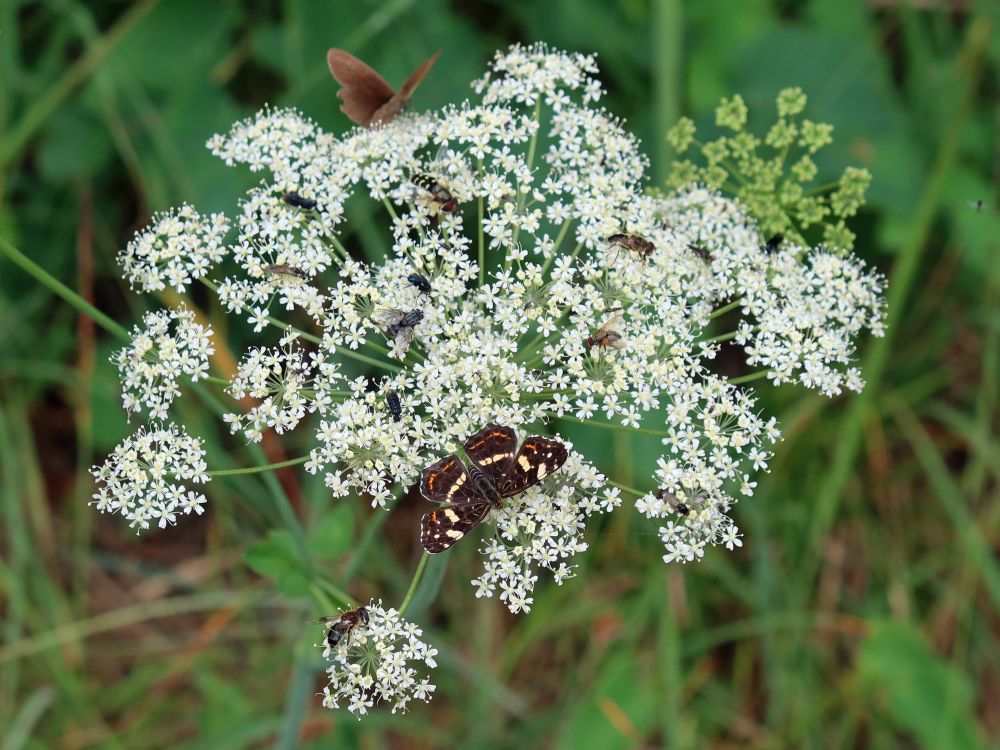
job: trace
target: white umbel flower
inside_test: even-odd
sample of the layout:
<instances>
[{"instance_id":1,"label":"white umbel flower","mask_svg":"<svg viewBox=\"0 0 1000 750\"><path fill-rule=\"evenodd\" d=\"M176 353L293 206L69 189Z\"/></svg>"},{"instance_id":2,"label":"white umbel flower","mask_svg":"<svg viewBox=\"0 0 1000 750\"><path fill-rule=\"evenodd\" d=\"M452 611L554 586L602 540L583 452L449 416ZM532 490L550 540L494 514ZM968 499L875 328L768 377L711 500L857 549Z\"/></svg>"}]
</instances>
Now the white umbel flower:
<instances>
[{"instance_id":1,"label":"white umbel flower","mask_svg":"<svg viewBox=\"0 0 1000 750\"><path fill-rule=\"evenodd\" d=\"M333 648L323 641L323 656L330 663L326 671L330 682L324 689L323 705L328 708L338 708L344 705L359 718L375 706L387 703L393 713L406 710L412 700L429 701L435 689L426 672L436 667L437 650L422 641L422 629L404 620L395 608L383 608L381 601L367 604L368 623L358 625Z\"/></svg>"},{"instance_id":2,"label":"white umbel flower","mask_svg":"<svg viewBox=\"0 0 1000 750\"><path fill-rule=\"evenodd\" d=\"M214 352L210 329L198 323L193 312L185 307L179 309L150 312L144 315L142 325L133 328L131 345L116 352L112 359L117 365L122 384L123 406L128 414L148 410L151 419L166 420L168 406L181 394L179 380L183 376L195 383L208 374L209 358Z\"/></svg>"},{"instance_id":3,"label":"white umbel flower","mask_svg":"<svg viewBox=\"0 0 1000 750\"><path fill-rule=\"evenodd\" d=\"M161 528L174 524L178 514L203 514L206 500L204 495L189 488L185 483L203 484L209 481L201 440L188 435L183 428L174 424L155 424L141 427L136 433L119 444L103 464L90 470L99 485L91 503L101 512L118 513L125 517L138 533L155 523Z\"/></svg>"},{"instance_id":4,"label":"white umbel flower","mask_svg":"<svg viewBox=\"0 0 1000 750\"><path fill-rule=\"evenodd\" d=\"M225 255L224 241L229 225L224 215L219 213L206 217L201 215L190 206L185 204L174 210L154 216L152 226L138 233L118 258L124 276L132 286L147 292L163 291L168 286L182 292L192 280L204 277Z\"/></svg>"}]
</instances>

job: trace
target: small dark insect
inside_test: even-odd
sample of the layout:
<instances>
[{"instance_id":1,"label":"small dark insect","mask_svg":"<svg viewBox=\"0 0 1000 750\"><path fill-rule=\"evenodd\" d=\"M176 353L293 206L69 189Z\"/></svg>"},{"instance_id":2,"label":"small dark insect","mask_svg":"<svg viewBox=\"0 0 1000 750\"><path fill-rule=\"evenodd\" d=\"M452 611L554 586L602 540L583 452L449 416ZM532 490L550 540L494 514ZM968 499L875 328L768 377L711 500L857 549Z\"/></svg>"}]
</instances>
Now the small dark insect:
<instances>
[{"instance_id":1,"label":"small dark insect","mask_svg":"<svg viewBox=\"0 0 1000 750\"><path fill-rule=\"evenodd\" d=\"M982 198L977 200L969 203L970 207L971 207L978 213L982 213L984 206L984 202Z\"/></svg>"},{"instance_id":2,"label":"small dark insect","mask_svg":"<svg viewBox=\"0 0 1000 750\"><path fill-rule=\"evenodd\" d=\"M346 636L345 646L349 646L352 631L358 627L369 623L369 613L366 607L359 607L358 609L345 612L337 616L319 617L318 622L328 627L326 642L331 649L336 647Z\"/></svg>"},{"instance_id":3,"label":"small dark insect","mask_svg":"<svg viewBox=\"0 0 1000 750\"><path fill-rule=\"evenodd\" d=\"M772 253L777 250L784 240L783 234L775 234L770 238L768 239L765 245L765 252Z\"/></svg>"},{"instance_id":4,"label":"small dark insect","mask_svg":"<svg viewBox=\"0 0 1000 750\"><path fill-rule=\"evenodd\" d=\"M397 309L381 308L374 311L372 316L378 323L384 327L388 337L394 340L399 349L405 352L412 339L414 327L424 318L423 310L417 309L406 312Z\"/></svg>"},{"instance_id":5,"label":"small dark insect","mask_svg":"<svg viewBox=\"0 0 1000 750\"><path fill-rule=\"evenodd\" d=\"M705 248L696 244L688 243L687 246L693 253L707 263L712 263L714 260L714 256Z\"/></svg>"},{"instance_id":6,"label":"small dark insect","mask_svg":"<svg viewBox=\"0 0 1000 750\"><path fill-rule=\"evenodd\" d=\"M607 242L612 245L622 247L629 251L637 254L640 258L647 259L652 255L655 249L655 245L650 241L638 235L619 233L608 237Z\"/></svg>"},{"instance_id":7,"label":"small dark insect","mask_svg":"<svg viewBox=\"0 0 1000 750\"><path fill-rule=\"evenodd\" d=\"M690 512L690 508L684 503L677 498L677 496L665 489L662 488L657 491L656 496L665 502L681 516L687 516Z\"/></svg>"},{"instance_id":8,"label":"small dark insect","mask_svg":"<svg viewBox=\"0 0 1000 750\"><path fill-rule=\"evenodd\" d=\"M374 70L355 56L336 48L331 48L327 54L328 68L341 87L337 94L343 103L341 109L352 121L365 127L388 123L408 108L413 94L440 54L439 50L422 64L408 77L399 90L394 92L391 86Z\"/></svg>"},{"instance_id":9,"label":"small dark insect","mask_svg":"<svg viewBox=\"0 0 1000 750\"><path fill-rule=\"evenodd\" d=\"M274 264L267 266L266 270L270 273L277 275L294 279L300 281L307 281L309 277L303 269L281 264Z\"/></svg>"},{"instance_id":10,"label":"small dark insect","mask_svg":"<svg viewBox=\"0 0 1000 750\"><path fill-rule=\"evenodd\" d=\"M402 407L400 399L397 392L394 390L388 390L385 396L387 407L395 422L399 422L402 417Z\"/></svg>"},{"instance_id":11,"label":"small dark insect","mask_svg":"<svg viewBox=\"0 0 1000 750\"><path fill-rule=\"evenodd\" d=\"M317 201L309 198L304 197L295 192L288 192L283 195L282 199L286 204L306 210L311 210L315 209L317 205Z\"/></svg>"},{"instance_id":12,"label":"small dark insect","mask_svg":"<svg viewBox=\"0 0 1000 750\"><path fill-rule=\"evenodd\" d=\"M518 495L560 469L568 458L567 448L561 441L539 436L528 436L519 444L514 428L489 423L465 441L463 447L472 464L468 468L457 455L445 456L423 470L420 481L420 491L423 497L433 502L444 503L443 507L427 512L421 519L420 543L428 553L435 554L446 550L484 520L491 509L500 508L504 499Z\"/></svg>"},{"instance_id":13,"label":"small dark insect","mask_svg":"<svg viewBox=\"0 0 1000 750\"><path fill-rule=\"evenodd\" d=\"M431 199L440 211L447 213L454 213L458 211L459 206L459 202L445 185L432 176L425 174L419 173L411 176L411 182L415 185L426 191L430 194Z\"/></svg>"},{"instance_id":14,"label":"small dark insect","mask_svg":"<svg viewBox=\"0 0 1000 750\"><path fill-rule=\"evenodd\" d=\"M424 276L418 273L413 273L407 276L407 281L417 288L422 294L431 294L431 285L428 279Z\"/></svg>"},{"instance_id":15,"label":"small dark insect","mask_svg":"<svg viewBox=\"0 0 1000 750\"><path fill-rule=\"evenodd\" d=\"M588 349L592 349L598 347L602 349L611 348L620 349L624 347L623 338L620 332L616 329L620 327L623 321L623 316L620 308L616 308L611 311L614 314L590 336L586 338L585 342Z\"/></svg>"}]
</instances>

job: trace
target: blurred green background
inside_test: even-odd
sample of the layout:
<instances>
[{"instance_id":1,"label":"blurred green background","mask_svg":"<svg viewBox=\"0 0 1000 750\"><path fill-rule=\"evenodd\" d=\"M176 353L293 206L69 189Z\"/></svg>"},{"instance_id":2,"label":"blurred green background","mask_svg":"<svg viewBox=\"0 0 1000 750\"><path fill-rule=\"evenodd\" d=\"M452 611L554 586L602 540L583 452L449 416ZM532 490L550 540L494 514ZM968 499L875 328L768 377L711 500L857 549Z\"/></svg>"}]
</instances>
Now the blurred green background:
<instances>
[{"instance_id":1,"label":"blurred green background","mask_svg":"<svg viewBox=\"0 0 1000 750\"><path fill-rule=\"evenodd\" d=\"M370 512L359 502L331 506L322 485L301 471L212 482L207 516L140 537L86 506L92 487L87 470L129 433L109 356L120 344L0 255L0 605L0 748L536 748L987 748L1000 744L1000 536L998 404L1000 381L1000 108L1000 3L968 0L810 0L774 2L645 0L263 2L7 0L0 7L0 235L128 327L145 308L168 302L131 294L117 275L113 256L152 213L187 200L202 210L227 210L258 177L222 165L204 150L205 139L266 103L297 106L335 133L348 129L323 59L329 45L361 54L395 85L435 48L443 55L415 97L418 109L460 100L496 49L524 40L598 54L610 111L626 118L647 145L657 182L670 171L665 131L681 113L707 123L718 98L738 92L766 122L779 88L800 85L811 98L805 116L834 124L834 142L819 167L833 176L850 163L873 172L869 206L855 222L858 254L890 276L890 336L860 344L867 389L861 397L828 400L797 388L762 389L764 409L779 416L786 436L755 497L734 511L747 537L741 551L712 550L700 565L665 567L654 525L625 510L593 529L578 577L561 587L540 583L532 614L514 619L500 602L474 599L475 549L459 547L427 580L410 612L441 651L435 699L402 717L378 712L362 721L320 708L316 613L302 595L317 577L343 583L354 596L398 604L418 555L413 531L422 503L406 497L378 535L360 543ZM566 426L622 482L646 487L656 444ZM263 461L218 431L195 399L185 399L181 418L207 440L212 469ZM310 558L292 566L273 497L287 492L308 533ZM362 212L351 218L352 243L375 247L386 229ZM229 331L210 298L196 299L237 352L248 341L240 325ZM268 460L300 455L309 446L305 431L283 445L265 441Z\"/></svg>"}]
</instances>

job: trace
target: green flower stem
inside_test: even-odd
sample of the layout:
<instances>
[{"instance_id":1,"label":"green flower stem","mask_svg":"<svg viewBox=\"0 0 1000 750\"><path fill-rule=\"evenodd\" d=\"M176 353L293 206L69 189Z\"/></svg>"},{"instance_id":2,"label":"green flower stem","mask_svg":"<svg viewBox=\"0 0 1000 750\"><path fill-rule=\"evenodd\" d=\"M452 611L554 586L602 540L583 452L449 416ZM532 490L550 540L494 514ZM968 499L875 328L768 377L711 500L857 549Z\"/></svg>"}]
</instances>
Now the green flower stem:
<instances>
[{"instance_id":1,"label":"green flower stem","mask_svg":"<svg viewBox=\"0 0 1000 750\"><path fill-rule=\"evenodd\" d=\"M309 460L308 455L280 462L250 467L224 470L208 471L208 475L214 478L249 474L260 473L303 464Z\"/></svg>"},{"instance_id":2,"label":"green flower stem","mask_svg":"<svg viewBox=\"0 0 1000 750\"><path fill-rule=\"evenodd\" d=\"M733 385L751 382L767 377L772 371L769 368L735 378L731 378L727 381Z\"/></svg>"},{"instance_id":3,"label":"green flower stem","mask_svg":"<svg viewBox=\"0 0 1000 750\"><path fill-rule=\"evenodd\" d=\"M200 380L225 387L227 387L231 384L229 380L220 377L214 376L203 376Z\"/></svg>"},{"instance_id":4,"label":"green flower stem","mask_svg":"<svg viewBox=\"0 0 1000 750\"><path fill-rule=\"evenodd\" d=\"M709 338L704 341L707 343L720 343L734 339L738 335L738 331L733 331L728 333Z\"/></svg>"},{"instance_id":5,"label":"green flower stem","mask_svg":"<svg viewBox=\"0 0 1000 750\"><path fill-rule=\"evenodd\" d=\"M541 131L540 117L542 104L542 99L539 97L534 110L533 119L538 123L538 127L530 139L526 163L529 171L532 169L537 146L538 136ZM519 218L521 213L524 209L526 194L519 190L516 213ZM512 247L516 246L520 230L520 222L514 230L510 244Z\"/></svg>"},{"instance_id":6,"label":"green flower stem","mask_svg":"<svg viewBox=\"0 0 1000 750\"><path fill-rule=\"evenodd\" d=\"M327 593L333 596L345 609L352 609L356 608L357 604L349 595L334 584L324 579L319 579L319 586Z\"/></svg>"},{"instance_id":7,"label":"green flower stem","mask_svg":"<svg viewBox=\"0 0 1000 750\"><path fill-rule=\"evenodd\" d=\"M607 478L607 483L637 497L642 497L648 493L640 491L627 485L618 482Z\"/></svg>"},{"instance_id":8,"label":"green flower stem","mask_svg":"<svg viewBox=\"0 0 1000 750\"><path fill-rule=\"evenodd\" d=\"M713 318L719 317L730 311L739 307L742 303L742 299L738 299L712 312L709 318Z\"/></svg>"},{"instance_id":9,"label":"green flower stem","mask_svg":"<svg viewBox=\"0 0 1000 750\"><path fill-rule=\"evenodd\" d=\"M394 222L398 222L399 218L397 213L387 197L382 199L383 204Z\"/></svg>"},{"instance_id":10,"label":"green flower stem","mask_svg":"<svg viewBox=\"0 0 1000 750\"><path fill-rule=\"evenodd\" d=\"M485 283L485 242L483 225L484 217L484 200L481 195L477 201L478 229L478 252L479 274L479 287L482 288Z\"/></svg>"},{"instance_id":11,"label":"green flower stem","mask_svg":"<svg viewBox=\"0 0 1000 750\"><path fill-rule=\"evenodd\" d=\"M399 613L401 617L412 599L423 573L429 558L429 554L425 551L422 555L418 565L411 580L409 587L399 608Z\"/></svg>"},{"instance_id":12,"label":"green flower stem","mask_svg":"<svg viewBox=\"0 0 1000 750\"><path fill-rule=\"evenodd\" d=\"M72 306L93 320L115 336L125 341L130 341L130 336L126 328L122 326L54 277L20 251L4 238L0 236L0 250L18 266Z\"/></svg>"},{"instance_id":13,"label":"green flower stem","mask_svg":"<svg viewBox=\"0 0 1000 750\"><path fill-rule=\"evenodd\" d=\"M662 431L653 430L644 428L635 428L608 422L594 420L592 419L582 419L569 415L564 415L556 418L557 419L610 430L630 433L650 435L660 437L668 437L669 433Z\"/></svg>"}]
</instances>

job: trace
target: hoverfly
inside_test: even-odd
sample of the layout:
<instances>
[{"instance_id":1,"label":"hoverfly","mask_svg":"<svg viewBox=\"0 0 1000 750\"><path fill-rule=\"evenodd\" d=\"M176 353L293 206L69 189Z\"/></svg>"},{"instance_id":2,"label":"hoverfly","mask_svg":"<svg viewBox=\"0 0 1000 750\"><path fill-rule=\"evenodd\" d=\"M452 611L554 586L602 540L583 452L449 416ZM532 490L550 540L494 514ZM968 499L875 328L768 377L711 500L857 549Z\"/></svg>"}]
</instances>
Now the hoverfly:
<instances>
[{"instance_id":1,"label":"hoverfly","mask_svg":"<svg viewBox=\"0 0 1000 750\"><path fill-rule=\"evenodd\" d=\"M437 210L447 213L454 213L458 211L459 203L448 188L434 177L423 173L417 173L410 178L412 183L429 194L432 204L437 206Z\"/></svg>"},{"instance_id":2,"label":"hoverfly","mask_svg":"<svg viewBox=\"0 0 1000 750\"><path fill-rule=\"evenodd\" d=\"M398 423L402 417L402 405L398 393L394 390L388 390L386 393L385 398L388 410L394 421Z\"/></svg>"},{"instance_id":3,"label":"hoverfly","mask_svg":"<svg viewBox=\"0 0 1000 750\"><path fill-rule=\"evenodd\" d=\"M650 241L638 235L632 234L619 233L611 235L607 238L607 242L611 245L621 247L629 251L634 253L643 259L648 259L653 253L655 249L655 245Z\"/></svg>"},{"instance_id":4,"label":"hoverfly","mask_svg":"<svg viewBox=\"0 0 1000 750\"><path fill-rule=\"evenodd\" d=\"M318 618L318 622L328 627L326 638L327 645L333 650L344 638L345 647L349 646L352 632L358 627L369 624L369 612L364 606L345 612L337 616L327 616Z\"/></svg>"},{"instance_id":5,"label":"hoverfly","mask_svg":"<svg viewBox=\"0 0 1000 750\"><path fill-rule=\"evenodd\" d=\"M623 322L622 307L611 309L612 316L590 336L586 338L585 343L588 349L592 349L596 347L603 349L611 348L620 349L624 347L623 337L621 333L617 330Z\"/></svg>"},{"instance_id":6,"label":"hoverfly","mask_svg":"<svg viewBox=\"0 0 1000 750\"><path fill-rule=\"evenodd\" d=\"M386 335L395 342L396 346L403 352L407 350L412 339L415 326L424 318L423 310L417 309L406 312L397 309L387 308L381 308L375 310L372 316L379 324L385 328Z\"/></svg>"},{"instance_id":7,"label":"hoverfly","mask_svg":"<svg viewBox=\"0 0 1000 750\"><path fill-rule=\"evenodd\" d=\"M305 271L299 268L282 264L270 264L266 269L269 273L299 281L306 281L310 278Z\"/></svg>"},{"instance_id":8,"label":"hoverfly","mask_svg":"<svg viewBox=\"0 0 1000 750\"><path fill-rule=\"evenodd\" d=\"M412 95L440 54L439 50L417 68L406 80L398 91L394 91L384 79L369 66L356 57L340 49L332 48L327 53L328 68L341 87L337 94L343 103L341 109L352 121L365 127L388 123L409 106Z\"/></svg>"},{"instance_id":9,"label":"hoverfly","mask_svg":"<svg viewBox=\"0 0 1000 750\"><path fill-rule=\"evenodd\" d=\"M287 192L282 196L282 200L287 204L304 210L314 210L317 206L317 202L316 200L304 197L296 192Z\"/></svg>"},{"instance_id":10,"label":"hoverfly","mask_svg":"<svg viewBox=\"0 0 1000 750\"><path fill-rule=\"evenodd\" d=\"M407 276L407 281L419 290L421 293L430 295L431 291L431 285L429 280L421 274L417 273L413 273Z\"/></svg>"}]
</instances>

